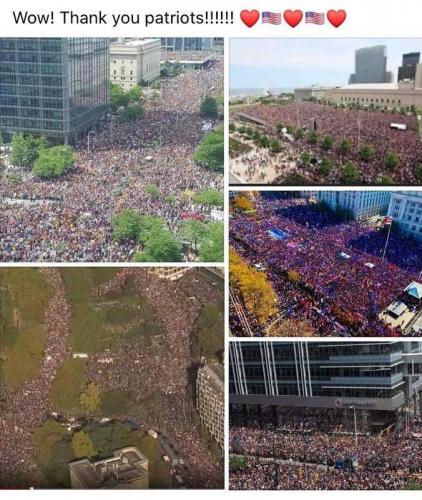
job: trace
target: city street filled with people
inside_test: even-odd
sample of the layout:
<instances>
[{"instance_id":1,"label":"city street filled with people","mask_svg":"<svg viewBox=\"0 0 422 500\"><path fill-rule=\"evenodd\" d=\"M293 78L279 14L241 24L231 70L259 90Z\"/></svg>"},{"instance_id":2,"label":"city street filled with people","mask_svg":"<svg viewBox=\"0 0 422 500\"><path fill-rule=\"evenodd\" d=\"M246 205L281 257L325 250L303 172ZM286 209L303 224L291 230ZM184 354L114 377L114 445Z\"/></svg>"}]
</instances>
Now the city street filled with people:
<instances>
[{"instance_id":1,"label":"city street filled with people","mask_svg":"<svg viewBox=\"0 0 422 500\"><path fill-rule=\"evenodd\" d=\"M422 268L422 246L420 242L391 233L384 260L382 256L387 236L387 229L376 228L367 223L353 220L340 220L330 211L322 211L314 204L304 199L268 199L261 197L256 200L256 212L253 216L240 212L233 215L230 222L230 244L250 266L263 268L277 296L277 307L283 318L306 321L321 336L387 336L403 334L399 328L392 328L379 318L379 314L396 299L400 297L408 285L418 278ZM231 329L238 335L245 336L239 320L238 308L232 303ZM271 230L279 230L284 233L284 238L276 238L271 234ZM258 325L252 324L255 335L262 335ZM233 289L241 302L242 297Z\"/></svg>"},{"instance_id":2,"label":"city street filled with people","mask_svg":"<svg viewBox=\"0 0 422 500\"><path fill-rule=\"evenodd\" d=\"M203 121L199 112L201 100L207 96L221 96L223 91L223 63L221 55L217 55L210 68L183 73L173 78L163 79L157 98L145 99L145 116L132 121L126 121L119 116L109 115L97 131L76 143L76 164L72 171L59 180L40 180L25 172L18 183L9 183L0 177L0 261L46 262L51 261L106 262L130 261L139 247L136 241L117 241L113 238L112 219L124 209L135 209L143 214L163 217L172 233L177 230L184 212L199 211L193 206L192 195L208 189L223 191L223 174L195 164L193 154L205 134ZM154 194L147 190L148 186L154 186ZM213 126L219 125L217 119Z\"/></svg>"}]
</instances>

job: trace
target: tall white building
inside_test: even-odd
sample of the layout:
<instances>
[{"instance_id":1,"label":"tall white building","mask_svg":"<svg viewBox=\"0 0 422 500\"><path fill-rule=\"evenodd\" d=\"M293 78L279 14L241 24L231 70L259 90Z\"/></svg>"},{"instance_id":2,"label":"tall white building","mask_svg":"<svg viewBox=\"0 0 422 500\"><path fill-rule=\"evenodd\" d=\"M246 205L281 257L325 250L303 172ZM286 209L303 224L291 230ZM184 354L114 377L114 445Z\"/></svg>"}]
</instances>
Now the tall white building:
<instances>
[{"instance_id":1,"label":"tall white building","mask_svg":"<svg viewBox=\"0 0 422 500\"><path fill-rule=\"evenodd\" d=\"M385 215L388 209L390 200L390 192L382 191L317 191L317 200L324 202L334 210L338 209L349 210L352 212L355 219L359 220L378 215Z\"/></svg>"},{"instance_id":2,"label":"tall white building","mask_svg":"<svg viewBox=\"0 0 422 500\"><path fill-rule=\"evenodd\" d=\"M422 239L422 191L393 191L391 194L391 198L388 213L399 226L402 231L412 235L418 239Z\"/></svg>"},{"instance_id":3,"label":"tall white building","mask_svg":"<svg viewBox=\"0 0 422 500\"><path fill-rule=\"evenodd\" d=\"M126 91L143 81L149 83L158 78L160 74L161 43L160 39L134 39L130 40L120 40L110 45L110 79L112 83L119 83Z\"/></svg>"}]
</instances>

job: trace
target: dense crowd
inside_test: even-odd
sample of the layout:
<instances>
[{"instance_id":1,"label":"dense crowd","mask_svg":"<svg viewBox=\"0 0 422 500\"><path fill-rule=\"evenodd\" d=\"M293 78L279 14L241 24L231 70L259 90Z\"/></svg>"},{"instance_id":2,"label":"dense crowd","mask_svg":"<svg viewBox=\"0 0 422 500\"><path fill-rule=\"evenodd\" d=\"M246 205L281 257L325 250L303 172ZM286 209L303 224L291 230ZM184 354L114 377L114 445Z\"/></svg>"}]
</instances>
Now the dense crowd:
<instances>
[{"instance_id":1,"label":"dense crowd","mask_svg":"<svg viewBox=\"0 0 422 500\"><path fill-rule=\"evenodd\" d=\"M159 342L142 346L134 340L116 341L110 349L89 356L87 363L86 379L97 382L102 391L118 390L136 395L140 402L151 399L150 404L142 405L143 409L137 417L129 417L142 429L156 429L165 434L186 465L182 474L186 487L204 488L223 487L223 468L220 462L208 449L195 419L193 395L186 389L192 380L189 374L192 368L192 358L190 350L191 334L202 306L205 302L222 300L222 291L202 278L200 271L191 270L175 283L157 277L140 268L125 268L118 272L115 277L90 291L95 296L105 298L111 292L120 292L129 278L135 279L135 291L147 299L165 326ZM43 271L53 287L54 293L46 309L44 322L45 344L44 356L36 377L18 388L0 387L6 395L6 415L4 420L0 420L0 486L38 486L39 477L35 474L34 451L31 434L35 428L47 420L54 410L49 399L49 393L58 369L66 358L71 355L68 344L71 310L66 300L63 282L58 269L50 268ZM194 295L199 300L191 300Z\"/></svg>"},{"instance_id":2,"label":"dense crowd","mask_svg":"<svg viewBox=\"0 0 422 500\"><path fill-rule=\"evenodd\" d=\"M368 110L342 109L326 105L307 102L301 102L282 105L256 105L237 110L265 125L268 135L277 136L277 124L296 129L305 128L309 131L314 129L314 123L320 140L315 145L310 141L308 134L292 143L285 143L296 157L304 152L313 153L317 158L328 157L338 166L342 166L346 160L352 160L358 168L360 176L360 183L373 183L378 181L381 174L390 176L396 184L411 184L416 182L415 169L422 157L422 143L419 135L417 119L412 115L401 115L385 112ZM311 184L321 183L321 175L315 167L304 170L300 169L299 173L307 178ZM386 155L392 151L398 156L399 164L395 170L388 169L385 164ZM372 146L375 156L366 163L361 157L361 151L364 146ZM336 168L324 179L324 183L339 183L339 173ZM321 145L321 140L327 135L332 137L334 144L330 150L324 150ZM351 142L351 151L343 155L339 150L340 142L345 139ZM390 128L391 123L398 123L407 125L406 131ZM253 168L259 168L259 163L253 162Z\"/></svg>"},{"instance_id":3,"label":"dense crowd","mask_svg":"<svg viewBox=\"0 0 422 500\"><path fill-rule=\"evenodd\" d=\"M327 427L325 420L312 420L310 424L304 419L303 426L299 429L295 426L291 429L288 424L275 429L246 427L232 427L230 431L230 454L247 457L246 466L230 474L230 488L235 489L402 489L411 481L419 481L422 470L421 439L422 419L415 416L407 427L402 429L390 428L377 434L360 434L356 445L353 433L328 431L324 432L321 428ZM350 464L348 468L342 466L348 459Z\"/></svg>"},{"instance_id":4,"label":"dense crowd","mask_svg":"<svg viewBox=\"0 0 422 500\"><path fill-rule=\"evenodd\" d=\"M128 122L113 115L96 135L91 134L89 146L86 138L76 145L77 155L75 170L60 180L38 180L27 174L18 184L12 185L0 178L0 261L129 261L137 249L136 242L116 242L112 236L112 218L124 209L136 209L143 213L163 217L172 231L176 230L183 212L194 210L189 192L198 192L209 189L223 190L223 176L196 165L191 157L205 133L199 111L201 99L207 95L221 95L223 87L223 60L218 59L210 69L192 71L166 80L162 85L162 91L157 100L150 99L145 102L146 113L142 118ZM158 189L158 196L145 189L151 185Z\"/></svg>"},{"instance_id":5,"label":"dense crowd","mask_svg":"<svg viewBox=\"0 0 422 500\"><path fill-rule=\"evenodd\" d=\"M255 217L238 214L230 220L231 245L252 265L262 263L268 267L267 274L278 296L279 308L288 319L306 319L320 335L354 335L358 336L397 335L401 333L387 326L378 316L392 301L403 295L403 291L412 281L417 280L422 267L422 248L421 243L392 234L387 248L386 259L382 262L382 254L386 239L386 232L369 226L361 222L336 220L331 212L321 212L313 205L302 199L269 201L262 198L257 204L257 212ZM268 232L276 227L289 234L284 240L274 239ZM291 270L297 273L298 281L289 279L288 274ZM233 329L240 321L233 318ZM351 257L347 259L341 256L342 252Z\"/></svg>"}]
</instances>

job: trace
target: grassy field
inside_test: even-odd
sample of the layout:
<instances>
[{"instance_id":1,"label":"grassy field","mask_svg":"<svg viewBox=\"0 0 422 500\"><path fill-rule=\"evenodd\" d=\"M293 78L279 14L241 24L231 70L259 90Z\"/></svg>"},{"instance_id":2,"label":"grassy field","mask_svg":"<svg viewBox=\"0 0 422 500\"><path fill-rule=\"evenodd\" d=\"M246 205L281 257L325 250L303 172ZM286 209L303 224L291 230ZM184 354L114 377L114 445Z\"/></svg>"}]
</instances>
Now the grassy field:
<instances>
[{"instance_id":1,"label":"grassy field","mask_svg":"<svg viewBox=\"0 0 422 500\"><path fill-rule=\"evenodd\" d=\"M164 326L155 316L153 309L146 299L138 295L134 287L133 281L129 279L121 293L111 292L100 298L96 298L91 295L92 287L113 277L115 270L111 273L99 268L63 268L61 271L65 285L67 297L72 309L71 332L70 344L74 352L94 353L112 347L113 343L125 338L138 341L143 345L150 345L153 337L161 335L164 331Z\"/></svg>"},{"instance_id":2,"label":"grassy field","mask_svg":"<svg viewBox=\"0 0 422 500\"><path fill-rule=\"evenodd\" d=\"M20 385L36 376L43 354L44 344L43 325L45 310L51 297L52 291L50 286L38 269L32 268L1 268L0 273L0 352L3 351L2 371L6 384L15 387Z\"/></svg>"},{"instance_id":3,"label":"grassy field","mask_svg":"<svg viewBox=\"0 0 422 500\"><path fill-rule=\"evenodd\" d=\"M64 361L63 365L59 369L50 394L50 399L56 410L64 413L77 415L85 413L84 412L79 399L86 382L85 377L86 360L82 359L69 359Z\"/></svg>"}]
</instances>

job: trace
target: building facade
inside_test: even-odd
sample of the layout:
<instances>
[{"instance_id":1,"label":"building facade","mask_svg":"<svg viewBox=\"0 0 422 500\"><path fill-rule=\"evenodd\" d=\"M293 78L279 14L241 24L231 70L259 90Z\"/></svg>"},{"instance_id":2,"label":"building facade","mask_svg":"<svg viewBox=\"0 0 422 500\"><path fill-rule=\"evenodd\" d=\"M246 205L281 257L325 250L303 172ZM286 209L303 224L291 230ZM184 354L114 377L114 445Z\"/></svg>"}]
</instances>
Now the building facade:
<instances>
[{"instance_id":1,"label":"building facade","mask_svg":"<svg viewBox=\"0 0 422 500\"><path fill-rule=\"evenodd\" d=\"M398 84L352 84L340 87L327 91L326 98L339 105L348 106L358 105L362 107L392 109L409 108L413 107L422 108L422 65L418 64L416 71L416 81L403 81Z\"/></svg>"},{"instance_id":2,"label":"building facade","mask_svg":"<svg viewBox=\"0 0 422 500\"><path fill-rule=\"evenodd\" d=\"M59 142L67 142L86 132L98 123L107 111L109 95L109 43L107 38L0 38L0 127L7 140L15 133L42 135Z\"/></svg>"},{"instance_id":3,"label":"building facade","mask_svg":"<svg viewBox=\"0 0 422 500\"><path fill-rule=\"evenodd\" d=\"M113 83L119 83L126 91L141 82L149 83L159 78L160 74L160 65L161 43L159 39L137 39L133 40L122 40L114 42L110 45L110 78Z\"/></svg>"},{"instance_id":4,"label":"building facade","mask_svg":"<svg viewBox=\"0 0 422 500\"><path fill-rule=\"evenodd\" d=\"M327 91L332 89L334 87L325 87L316 85L312 85L314 86L296 88L294 89L295 97L295 101L303 101L316 99L317 100L323 100L326 96Z\"/></svg>"},{"instance_id":5,"label":"building facade","mask_svg":"<svg viewBox=\"0 0 422 500\"><path fill-rule=\"evenodd\" d=\"M196 399L197 409L203 426L207 428L214 440L218 443L222 450L224 449L224 370L223 366L215 364L205 364L198 371L196 386Z\"/></svg>"},{"instance_id":6,"label":"building facade","mask_svg":"<svg viewBox=\"0 0 422 500\"><path fill-rule=\"evenodd\" d=\"M355 55L355 72L350 76L349 83L390 83L392 80L392 74L387 71L387 51L386 46L382 45L376 45L378 46L366 47L356 50Z\"/></svg>"},{"instance_id":7,"label":"building facade","mask_svg":"<svg viewBox=\"0 0 422 500\"><path fill-rule=\"evenodd\" d=\"M170 281L174 281L180 278L186 274L191 268L183 267L148 267L148 272L160 278L169 280Z\"/></svg>"},{"instance_id":8,"label":"building facade","mask_svg":"<svg viewBox=\"0 0 422 500\"><path fill-rule=\"evenodd\" d=\"M402 231L418 239L422 239L422 192L418 191L391 191L391 198L388 210L388 213L399 226Z\"/></svg>"},{"instance_id":9,"label":"building facade","mask_svg":"<svg viewBox=\"0 0 422 500\"><path fill-rule=\"evenodd\" d=\"M147 489L149 486L148 463L148 459L140 452L138 448L130 446L114 451L112 457L92 462L88 459L84 459L70 463L69 467L71 487L75 489Z\"/></svg>"},{"instance_id":10,"label":"building facade","mask_svg":"<svg viewBox=\"0 0 422 500\"><path fill-rule=\"evenodd\" d=\"M230 342L229 361L229 400L231 411L235 411L234 406L259 407L323 408L336 410L353 408L365 412L368 425L380 425L397 420L400 414L408 409L416 413L422 413L422 342L379 341L331 342L310 341L302 342L242 342Z\"/></svg>"},{"instance_id":11,"label":"building facade","mask_svg":"<svg viewBox=\"0 0 422 500\"><path fill-rule=\"evenodd\" d=\"M374 216L386 214L389 206L391 193L384 191L317 191L316 196L318 201L326 203L332 210L341 209L351 211L355 219L360 220Z\"/></svg>"},{"instance_id":12,"label":"building facade","mask_svg":"<svg viewBox=\"0 0 422 500\"><path fill-rule=\"evenodd\" d=\"M420 52L415 52L409 53L403 55L402 61L402 65L398 69L398 76L397 80L398 82L406 80L415 80L416 74L416 70L417 66L420 62Z\"/></svg>"},{"instance_id":13,"label":"building facade","mask_svg":"<svg viewBox=\"0 0 422 500\"><path fill-rule=\"evenodd\" d=\"M160 39L163 50L168 51L208 51L213 49L214 39L209 37L201 38L164 37Z\"/></svg>"}]
</instances>

